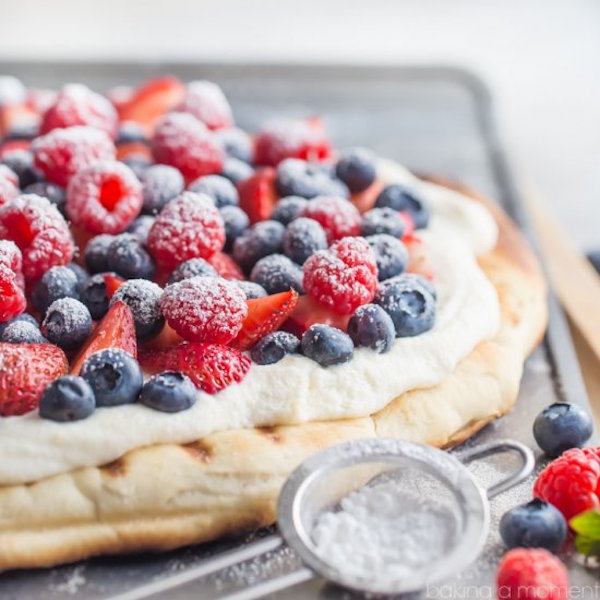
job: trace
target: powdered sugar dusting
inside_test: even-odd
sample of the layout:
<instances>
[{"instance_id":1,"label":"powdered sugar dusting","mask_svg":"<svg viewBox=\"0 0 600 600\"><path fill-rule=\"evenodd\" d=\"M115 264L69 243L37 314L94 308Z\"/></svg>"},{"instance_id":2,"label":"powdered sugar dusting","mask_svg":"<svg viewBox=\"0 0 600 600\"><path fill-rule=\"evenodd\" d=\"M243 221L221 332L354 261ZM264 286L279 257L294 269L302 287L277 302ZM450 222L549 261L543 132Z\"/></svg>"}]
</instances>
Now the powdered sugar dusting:
<instances>
[{"instance_id":1,"label":"powdered sugar dusting","mask_svg":"<svg viewBox=\"0 0 600 600\"><path fill-rule=\"evenodd\" d=\"M361 219L359 211L351 202L339 197L320 196L309 202L302 212L302 216L314 219L320 223L326 232L329 243L347 236L356 236L360 234L361 223Z\"/></svg>"},{"instance_id":2,"label":"powdered sugar dusting","mask_svg":"<svg viewBox=\"0 0 600 600\"><path fill-rule=\"evenodd\" d=\"M168 286L165 290L160 302L161 309L170 326L187 340L205 342L226 343L232 340L240 330L248 311L244 292L234 283L212 277L193 277Z\"/></svg>"},{"instance_id":3,"label":"powdered sugar dusting","mask_svg":"<svg viewBox=\"0 0 600 600\"><path fill-rule=\"evenodd\" d=\"M228 101L220 87L216 84L212 82L204 80L199 80L188 83L186 87L186 95L178 110L185 112L190 113L205 124L209 129L217 129L231 126L233 123L233 117L231 108Z\"/></svg>"}]
</instances>

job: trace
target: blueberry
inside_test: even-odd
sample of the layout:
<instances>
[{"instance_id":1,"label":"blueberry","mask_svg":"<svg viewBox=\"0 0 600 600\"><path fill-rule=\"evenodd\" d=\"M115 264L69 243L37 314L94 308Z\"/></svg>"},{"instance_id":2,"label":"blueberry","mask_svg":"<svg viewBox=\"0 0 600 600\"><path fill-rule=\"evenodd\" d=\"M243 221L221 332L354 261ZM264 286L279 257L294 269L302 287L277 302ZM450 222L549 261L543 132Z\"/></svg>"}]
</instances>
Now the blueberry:
<instances>
[{"instance_id":1,"label":"blueberry","mask_svg":"<svg viewBox=\"0 0 600 600\"><path fill-rule=\"evenodd\" d=\"M132 312L134 318L137 340L143 341L155 336L160 332L164 324L164 319L159 306L159 301L163 291L161 287L155 283L144 279L130 279L122 284L114 294L111 300L111 305L117 301L121 301L128 305Z\"/></svg>"},{"instance_id":2,"label":"blueberry","mask_svg":"<svg viewBox=\"0 0 600 600\"><path fill-rule=\"evenodd\" d=\"M89 275L85 269L76 263L72 262L67 265L67 268L71 270L75 275L77 279L77 288L79 292L83 289L83 287L89 278Z\"/></svg>"},{"instance_id":3,"label":"blueberry","mask_svg":"<svg viewBox=\"0 0 600 600\"><path fill-rule=\"evenodd\" d=\"M86 380L94 391L97 406L116 406L135 402L143 386L143 376L139 365L135 359L126 352L120 349L108 348L93 354L84 362L80 374L82 378Z\"/></svg>"},{"instance_id":4,"label":"blueberry","mask_svg":"<svg viewBox=\"0 0 600 600\"><path fill-rule=\"evenodd\" d=\"M513 508L505 513L500 520L499 528L501 536L505 544L509 549L518 547L533 548L544 548L552 552L557 552L565 541L567 533L567 525L564 517L560 511L551 504L536 498L526 504Z\"/></svg>"},{"instance_id":5,"label":"blueberry","mask_svg":"<svg viewBox=\"0 0 600 600\"><path fill-rule=\"evenodd\" d=\"M4 143L11 140L32 140L39 136L40 132L40 128L39 123L33 120L25 120L21 121L17 119L13 122L9 124L8 128L5 132L3 139Z\"/></svg>"},{"instance_id":6,"label":"blueberry","mask_svg":"<svg viewBox=\"0 0 600 600\"><path fill-rule=\"evenodd\" d=\"M25 187L23 191L28 194L35 194L47 198L51 204L55 205L61 214L66 217L65 205L66 199L66 192L64 188L53 183L47 182L36 182L38 183L33 183Z\"/></svg>"},{"instance_id":7,"label":"blueberry","mask_svg":"<svg viewBox=\"0 0 600 600\"><path fill-rule=\"evenodd\" d=\"M237 206L239 203L239 196L235 185L228 179L219 175L209 175L198 178L188 186L188 190L194 192L207 194L214 202L217 208L221 208L225 206Z\"/></svg>"},{"instance_id":8,"label":"blueberry","mask_svg":"<svg viewBox=\"0 0 600 600\"><path fill-rule=\"evenodd\" d=\"M99 320L105 315L109 307L109 300L105 281L104 274L100 273L90 277L83 287L80 293L80 300L88 309L93 320Z\"/></svg>"},{"instance_id":9,"label":"blueberry","mask_svg":"<svg viewBox=\"0 0 600 600\"><path fill-rule=\"evenodd\" d=\"M165 372L149 379L143 386L139 396L139 402L144 405L155 410L171 413L178 412L188 409L195 403L197 395L197 391L191 380L184 374L177 372Z\"/></svg>"},{"instance_id":10,"label":"blueberry","mask_svg":"<svg viewBox=\"0 0 600 600\"><path fill-rule=\"evenodd\" d=\"M535 440L543 451L550 457L557 457L565 451L576 447L581 448L593 434L593 422L588 412L574 404L558 402L546 407L535 419L533 429Z\"/></svg>"},{"instance_id":11,"label":"blueberry","mask_svg":"<svg viewBox=\"0 0 600 600\"><path fill-rule=\"evenodd\" d=\"M322 324L314 324L303 335L301 345L304 355L325 367L350 361L353 355L354 345L351 338L345 333L337 328Z\"/></svg>"},{"instance_id":12,"label":"blueberry","mask_svg":"<svg viewBox=\"0 0 600 600\"><path fill-rule=\"evenodd\" d=\"M46 387L41 396L39 406L39 414L42 418L60 422L66 422L79 420L87 418L94 412L96 404L94 393L89 384L82 377L66 375L55 380Z\"/></svg>"},{"instance_id":13,"label":"blueberry","mask_svg":"<svg viewBox=\"0 0 600 600\"><path fill-rule=\"evenodd\" d=\"M380 305L391 317L395 327L397 337L410 337L419 335L431 329L435 322L436 306L435 299L428 288L416 279L403 275L381 282L379 285L373 303Z\"/></svg>"},{"instance_id":14,"label":"blueberry","mask_svg":"<svg viewBox=\"0 0 600 600\"><path fill-rule=\"evenodd\" d=\"M108 249L110 245L115 238L115 236L108 234L101 234L92 238L86 246L84 256L86 265L89 272L93 274L108 271Z\"/></svg>"},{"instance_id":15,"label":"blueberry","mask_svg":"<svg viewBox=\"0 0 600 600\"><path fill-rule=\"evenodd\" d=\"M246 163L252 163L253 159L253 142L251 138L243 129L235 128L220 129L214 132L213 137L222 147L227 157L231 157Z\"/></svg>"},{"instance_id":16,"label":"blueberry","mask_svg":"<svg viewBox=\"0 0 600 600\"><path fill-rule=\"evenodd\" d=\"M280 199L275 205L271 215L271 219L275 220L287 225L295 219L299 217L304 209L308 205L308 200L299 196L288 196Z\"/></svg>"},{"instance_id":17,"label":"blueberry","mask_svg":"<svg viewBox=\"0 0 600 600\"><path fill-rule=\"evenodd\" d=\"M272 254L258 260L252 269L250 277L251 281L260 285L266 290L267 294L273 294L286 291L293 289L302 294L304 293L302 282L303 278L303 272L300 266L293 262L286 256L279 254Z\"/></svg>"},{"instance_id":18,"label":"blueberry","mask_svg":"<svg viewBox=\"0 0 600 600\"><path fill-rule=\"evenodd\" d=\"M260 285L256 283L249 281L234 281L242 290L246 296L247 299L255 299L267 296L268 295L265 289Z\"/></svg>"},{"instance_id":19,"label":"blueberry","mask_svg":"<svg viewBox=\"0 0 600 600\"><path fill-rule=\"evenodd\" d=\"M133 220L127 229L127 232L131 234L136 236L144 245L147 240L148 234L151 228L155 221L155 217L148 215L142 215Z\"/></svg>"},{"instance_id":20,"label":"blueberry","mask_svg":"<svg viewBox=\"0 0 600 600\"><path fill-rule=\"evenodd\" d=\"M151 279L155 272L155 263L143 244L135 235L129 233L125 233L114 237L108 248L107 261L109 271L114 271L125 279L138 278Z\"/></svg>"},{"instance_id":21,"label":"blueberry","mask_svg":"<svg viewBox=\"0 0 600 600\"><path fill-rule=\"evenodd\" d=\"M137 143L145 144L149 141L142 125L134 121L123 121L119 126L115 142L117 146L122 144Z\"/></svg>"},{"instance_id":22,"label":"blueberry","mask_svg":"<svg viewBox=\"0 0 600 600\"><path fill-rule=\"evenodd\" d=\"M39 328L37 320L31 315L27 313L22 313L5 322L0 322L0 337L6 328L11 324L18 322L26 322L34 326Z\"/></svg>"},{"instance_id":23,"label":"blueberry","mask_svg":"<svg viewBox=\"0 0 600 600\"><path fill-rule=\"evenodd\" d=\"M424 199L419 197L415 191L401 184L393 184L386 187L379 195L376 200L375 207L380 208L388 207L398 211L407 211L411 216L417 229L426 227L429 221L430 213L429 208Z\"/></svg>"},{"instance_id":24,"label":"blueberry","mask_svg":"<svg viewBox=\"0 0 600 600\"><path fill-rule=\"evenodd\" d=\"M42 323L42 332L50 342L59 346L64 350L68 351L77 349L85 342L92 330L92 319L89 311L85 305L78 300L71 298L63 298L53 302L49 307Z\"/></svg>"},{"instance_id":25,"label":"blueberry","mask_svg":"<svg viewBox=\"0 0 600 600\"><path fill-rule=\"evenodd\" d=\"M168 282L169 285L175 283L197 276L214 277L220 277L214 267L205 260L201 258L192 258L180 264L172 273Z\"/></svg>"},{"instance_id":26,"label":"blueberry","mask_svg":"<svg viewBox=\"0 0 600 600\"><path fill-rule=\"evenodd\" d=\"M32 301L37 310L44 314L50 305L56 300L63 298L79 298L79 282L76 275L73 270L66 266L54 266L49 269L35 284L32 291Z\"/></svg>"},{"instance_id":27,"label":"blueberry","mask_svg":"<svg viewBox=\"0 0 600 600\"><path fill-rule=\"evenodd\" d=\"M356 147L358 148L351 148L342 152L339 160L336 166L336 174L339 179L344 182L352 193L358 193L363 191L369 187L374 181L376 177L375 155L369 150L364 148Z\"/></svg>"},{"instance_id":28,"label":"blueberry","mask_svg":"<svg viewBox=\"0 0 600 600\"><path fill-rule=\"evenodd\" d=\"M151 161L146 155L139 153L131 154L124 158L123 158L122 162L128 166L134 173L140 182L142 181L146 172L149 168L153 166Z\"/></svg>"},{"instance_id":29,"label":"blueberry","mask_svg":"<svg viewBox=\"0 0 600 600\"><path fill-rule=\"evenodd\" d=\"M413 273L404 273L402 279L407 283L411 283L416 286L420 286L426 289L432 296L437 301L437 291L434 285L430 280L419 274Z\"/></svg>"},{"instance_id":30,"label":"blueberry","mask_svg":"<svg viewBox=\"0 0 600 600\"><path fill-rule=\"evenodd\" d=\"M364 213L361 222L361 232L363 236L369 236L379 234L387 234L397 238L401 238L405 231L405 224L398 211L390 208L374 208Z\"/></svg>"},{"instance_id":31,"label":"blueberry","mask_svg":"<svg viewBox=\"0 0 600 600\"><path fill-rule=\"evenodd\" d=\"M290 158L282 161L277 167L276 180L276 188L281 197L294 195L310 199L320 195L344 197L349 197L349 190L343 182L336 178L333 167L329 164L308 162L298 159Z\"/></svg>"},{"instance_id":32,"label":"blueberry","mask_svg":"<svg viewBox=\"0 0 600 600\"><path fill-rule=\"evenodd\" d=\"M408 265L409 259L408 251L402 241L396 238L386 234L378 234L365 238L372 248L375 255L378 272L378 279L382 281L398 275L402 274Z\"/></svg>"},{"instance_id":33,"label":"blueberry","mask_svg":"<svg viewBox=\"0 0 600 600\"><path fill-rule=\"evenodd\" d=\"M252 176L255 170L247 163L232 157L228 157L224 160L221 175L231 181L234 185Z\"/></svg>"},{"instance_id":34,"label":"blueberry","mask_svg":"<svg viewBox=\"0 0 600 600\"><path fill-rule=\"evenodd\" d=\"M300 340L294 335L290 333L282 331L275 331L262 338L252 349L250 353L252 359L256 364L263 365L272 364L281 360L285 355L297 352L300 346Z\"/></svg>"},{"instance_id":35,"label":"blueberry","mask_svg":"<svg viewBox=\"0 0 600 600\"><path fill-rule=\"evenodd\" d=\"M185 184L182 174L175 168L167 165L154 165L146 169L142 177L143 199L142 213L146 214L155 215L159 213L163 207L180 194L184 190Z\"/></svg>"},{"instance_id":36,"label":"blueberry","mask_svg":"<svg viewBox=\"0 0 600 600\"><path fill-rule=\"evenodd\" d=\"M327 237L325 231L321 225L313 219L301 217L291 222L287 227L283 240L283 249L285 254L293 261L301 265L316 251L328 248Z\"/></svg>"},{"instance_id":37,"label":"blueberry","mask_svg":"<svg viewBox=\"0 0 600 600\"><path fill-rule=\"evenodd\" d=\"M0 335L0 341L6 343L47 343L48 341L42 334L37 323L33 324L28 320L18 320L15 318L4 326Z\"/></svg>"},{"instance_id":38,"label":"blueberry","mask_svg":"<svg viewBox=\"0 0 600 600\"><path fill-rule=\"evenodd\" d=\"M385 312L381 306L374 304L366 304L358 308L351 317L348 323L347 332L353 341L355 346L361 346L370 348L374 350L378 353L384 353L390 350L394 341L396 334L394 323L389 315Z\"/></svg>"},{"instance_id":39,"label":"blueberry","mask_svg":"<svg viewBox=\"0 0 600 600\"><path fill-rule=\"evenodd\" d=\"M285 227L280 222L271 220L266 220L257 223L245 231L235 240L233 248L233 258L247 274L259 259L270 254L277 253L282 250L283 239L285 231Z\"/></svg>"},{"instance_id":40,"label":"blueberry","mask_svg":"<svg viewBox=\"0 0 600 600\"><path fill-rule=\"evenodd\" d=\"M226 237L225 250L230 252L235 241L249 226L250 222L246 213L239 206L225 206L219 210L224 223Z\"/></svg>"},{"instance_id":41,"label":"blueberry","mask_svg":"<svg viewBox=\"0 0 600 600\"><path fill-rule=\"evenodd\" d=\"M23 189L30 185L35 184L44 180L43 174L34 167L33 160L33 154L27 150L13 150L2 155L1 163L7 166L18 176L20 189Z\"/></svg>"}]
</instances>

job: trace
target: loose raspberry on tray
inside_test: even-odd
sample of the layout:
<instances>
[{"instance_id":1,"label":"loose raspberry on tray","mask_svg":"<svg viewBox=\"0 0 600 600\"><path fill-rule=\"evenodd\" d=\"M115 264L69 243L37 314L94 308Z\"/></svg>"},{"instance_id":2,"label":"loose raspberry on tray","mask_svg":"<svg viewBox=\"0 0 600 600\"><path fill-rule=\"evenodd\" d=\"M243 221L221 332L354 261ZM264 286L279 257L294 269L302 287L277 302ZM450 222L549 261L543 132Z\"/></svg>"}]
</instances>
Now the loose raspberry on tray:
<instances>
[{"instance_id":1,"label":"loose raspberry on tray","mask_svg":"<svg viewBox=\"0 0 600 600\"><path fill-rule=\"evenodd\" d=\"M583 449L575 448L565 452L558 458L549 464L539 475L534 485L533 496L549 502L561 511L567 520L585 511L600 508L600 450L596 448L589 448Z\"/></svg>"},{"instance_id":2,"label":"loose raspberry on tray","mask_svg":"<svg viewBox=\"0 0 600 600\"><path fill-rule=\"evenodd\" d=\"M117 112L111 102L101 95L94 92L82 84L67 84L58 94L55 101L44 114L40 128L40 132L44 134L58 128L65 128L84 125L96 128L105 132L112 138L116 136L118 119Z\"/></svg>"},{"instance_id":3,"label":"loose raspberry on tray","mask_svg":"<svg viewBox=\"0 0 600 600\"><path fill-rule=\"evenodd\" d=\"M20 249L23 259L23 274L27 282L32 283L41 277L47 270L56 265L67 265L73 257L74 245L67 223L55 207L45 198L32 194L24 194L0 207L0 239L13 241Z\"/></svg>"},{"instance_id":4,"label":"loose raspberry on tray","mask_svg":"<svg viewBox=\"0 0 600 600\"><path fill-rule=\"evenodd\" d=\"M226 344L235 338L241 329L248 310L245 293L234 283L212 277L200 277L195 277L167 286L160 301L160 307L169 326L185 339L190 341Z\"/></svg>"},{"instance_id":5,"label":"loose raspberry on tray","mask_svg":"<svg viewBox=\"0 0 600 600\"><path fill-rule=\"evenodd\" d=\"M141 184L131 169L124 164L117 161L101 161L81 170L71 179L67 191L66 210L72 222L83 229L93 233L104 233L115 234L124 231L139 213L143 202Z\"/></svg>"},{"instance_id":6,"label":"loose raspberry on tray","mask_svg":"<svg viewBox=\"0 0 600 600\"><path fill-rule=\"evenodd\" d=\"M340 314L351 314L358 307L371 301L375 294L378 282L375 256L368 242L362 238L349 237L336 242L327 250L320 250L307 259L303 266L304 276L303 282L306 292L321 304Z\"/></svg>"},{"instance_id":7,"label":"loose raspberry on tray","mask_svg":"<svg viewBox=\"0 0 600 600\"><path fill-rule=\"evenodd\" d=\"M78 126L65 129L56 129L45 135L37 138L32 144L32 150L34 154L34 165L45 175L48 180L65 188L72 176L99 160L114 160L116 151L113 142L105 132L91 127Z\"/></svg>"},{"instance_id":8,"label":"loose raspberry on tray","mask_svg":"<svg viewBox=\"0 0 600 600\"><path fill-rule=\"evenodd\" d=\"M191 114L206 125L209 129L214 130L230 127L233 125L233 116L231 108L228 101L220 87L211 81L199 80L188 83L185 90L185 95L177 110Z\"/></svg>"},{"instance_id":9,"label":"loose raspberry on tray","mask_svg":"<svg viewBox=\"0 0 600 600\"><path fill-rule=\"evenodd\" d=\"M331 243L344 237L353 236L359 236L361 233L361 216L359 212L351 202L339 197L320 196L309 202L302 212L302 216L313 219L320 223L327 235L328 242Z\"/></svg>"},{"instance_id":10,"label":"loose raspberry on tray","mask_svg":"<svg viewBox=\"0 0 600 600\"><path fill-rule=\"evenodd\" d=\"M217 174L221 172L225 156L220 144L216 141L208 128L191 114L185 113L171 113L164 116L157 122L152 143L152 152L156 162L169 165L179 169L186 181L190 182L204 175Z\"/></svg>"},{"instance_id":11,"label":"loose raspberry on tray","mask_svg":"<svg viewBox=\"0 0 600 600\"><path fill-rule=\"evenodd\" d=\"M225 241L225 230L223 221L213 202L207 195L190 192L185 192L169 203L158 216L149 233L147 243L149 251L160 266L167 269L173 269L181 263L192 258L207 258L223 248Z\"/></svg>"}]
</instances>

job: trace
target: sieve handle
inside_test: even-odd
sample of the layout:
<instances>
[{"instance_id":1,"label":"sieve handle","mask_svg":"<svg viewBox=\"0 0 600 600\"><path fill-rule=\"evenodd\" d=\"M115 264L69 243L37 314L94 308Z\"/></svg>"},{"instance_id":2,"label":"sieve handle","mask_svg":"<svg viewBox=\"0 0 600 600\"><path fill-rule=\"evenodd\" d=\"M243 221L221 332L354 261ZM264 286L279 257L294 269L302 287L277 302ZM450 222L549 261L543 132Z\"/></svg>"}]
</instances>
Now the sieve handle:
<instances>
[{"instance_id":1,"label":"sieve handle","mask_svg":"<svg viewBox=\"0 0 600 600\"><path fill-rule=\"evenodd\" d=\"M501 440L499 441L490 443L475 447L460 454L458 457L461 462L465 464L497 454L511 451L517 453L521 459L521 463L518 469L490 486L486 490L487 497L490 499L501 493L510 489L528 477L533 471L535 465L535 461L533 453L531 449L523 444L514 440Z\"/></svg>"}]
</instances>

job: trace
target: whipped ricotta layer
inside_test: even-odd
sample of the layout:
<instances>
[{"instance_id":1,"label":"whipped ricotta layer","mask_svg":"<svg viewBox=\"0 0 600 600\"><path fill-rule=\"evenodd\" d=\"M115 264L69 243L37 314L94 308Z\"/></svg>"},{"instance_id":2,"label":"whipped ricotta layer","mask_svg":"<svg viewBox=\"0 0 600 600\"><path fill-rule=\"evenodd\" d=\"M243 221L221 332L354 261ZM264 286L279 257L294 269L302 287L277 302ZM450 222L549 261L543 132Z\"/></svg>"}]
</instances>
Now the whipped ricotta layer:
<instances>
[{"instance_id":1,"label":"whipped ricotta layer","mask_svg":"<svg viewBox=\"0 0 600 600\"><path fill-rule=\"evenodd\" d=\"M217 431L258 426L297 424L315 420L327 420L366 416L379 410L405 391L440 384L480 341L492 338L499 329L500 313L496 291L477 264L476 256L492 249L496 244L497 228L494 220L485 208L458 193L418 179L394 162L380 161L379 176L384 183L406 183L414 187L429 203L432 213L429 227L418 235L436 273L437 313L434 328L418 337L396 339L389 353L377 354L369 349L357 348L350 363L324 368L302 355L289 355L276 364L261 366L253 363L245 379L213 395L198 392L197 402L189 410L172 414L162 413L137 404L98 409L87 419L71 423L58 423L40 418L35 411L23 416L0 419L0 485L25 483L80 468L106 464L137 448L160 443L188 443Z\"/></svg>"}]
</instances>

